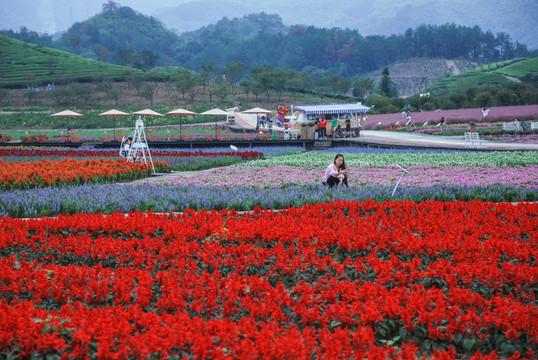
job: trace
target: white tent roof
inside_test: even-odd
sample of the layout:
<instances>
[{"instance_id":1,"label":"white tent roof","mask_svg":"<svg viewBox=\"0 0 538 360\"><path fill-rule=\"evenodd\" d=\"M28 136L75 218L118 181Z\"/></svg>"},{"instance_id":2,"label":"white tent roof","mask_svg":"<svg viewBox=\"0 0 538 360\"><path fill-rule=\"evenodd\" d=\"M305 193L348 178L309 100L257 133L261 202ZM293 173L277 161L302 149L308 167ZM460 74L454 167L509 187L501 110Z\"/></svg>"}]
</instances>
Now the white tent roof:
<instances>
[{"instance_id":1,"label":"white tent roof","mask_svg":"<svg viewBox=\"0 0 538 360\"><path fill-rule=\"evenodd\" d=\"M298 111L303 112L308 115L309 114L329 114L352 113L364 113L370 110L370 108L362 105L359 101L359 103L328 104L315 104L293 105L293 112Z\"/></svg>"}]
</instances>

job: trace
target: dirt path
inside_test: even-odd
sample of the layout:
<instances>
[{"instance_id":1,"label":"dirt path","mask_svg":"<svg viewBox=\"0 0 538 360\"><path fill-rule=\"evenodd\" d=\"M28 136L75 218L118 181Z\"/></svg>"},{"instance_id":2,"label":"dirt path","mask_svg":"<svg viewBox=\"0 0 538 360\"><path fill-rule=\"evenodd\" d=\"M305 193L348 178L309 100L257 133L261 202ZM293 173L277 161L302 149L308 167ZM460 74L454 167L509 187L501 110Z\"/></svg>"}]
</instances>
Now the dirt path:
<instances>
[{"instance_id":1,"label":"dirt path","mask_svg":"<svg viewBox=\"0 0 538 360\"><path fill-rule=\"evenodd\" d=\"M505 75L505 77L513 82L517 83L521 83L522 81L518 78Z\"/></svg>"},{"instance_id":2,"label":"dirt path","mask_svg":"<svg viewBox=\"0 0 538 360\"><path fill-rule=\"evenodd\" d=\"M454 60L446 60L445 62L447 67L450 69L451 69L451 74L454 75L461 73L461 71L457 66Z\"/></svg>"}]
</instances>

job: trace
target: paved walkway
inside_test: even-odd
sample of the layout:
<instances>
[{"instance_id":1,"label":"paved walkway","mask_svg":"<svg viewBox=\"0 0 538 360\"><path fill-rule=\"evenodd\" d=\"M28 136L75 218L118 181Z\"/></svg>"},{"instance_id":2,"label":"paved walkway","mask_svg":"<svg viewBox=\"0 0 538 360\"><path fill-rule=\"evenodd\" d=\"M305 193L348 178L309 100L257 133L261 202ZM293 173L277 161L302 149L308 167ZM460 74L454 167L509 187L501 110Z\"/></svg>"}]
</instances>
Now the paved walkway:
<instances>
[{"instance_id":1,"label":"paved walkway","mask_svg":"<svg viewBox=\"0 0 538 360\"><path fill-rule=\"evenodd\" d=\"M463 136L444 137L442 136L379 130L362 130L360 138L335 139L332 143L360 143L365 145L382 146L409 147L446 149L466 149L466 144ZM538 151L538 144L506 143L490 141L484 141L485 146L483 150L511 151L518 150L526 151L531 150ZM240 126L246 129L256 129L256 115L253 115L236 112L236 125ZM283 131L283 128L275 126L274 131Z\"/></svg>"}]
</instances>

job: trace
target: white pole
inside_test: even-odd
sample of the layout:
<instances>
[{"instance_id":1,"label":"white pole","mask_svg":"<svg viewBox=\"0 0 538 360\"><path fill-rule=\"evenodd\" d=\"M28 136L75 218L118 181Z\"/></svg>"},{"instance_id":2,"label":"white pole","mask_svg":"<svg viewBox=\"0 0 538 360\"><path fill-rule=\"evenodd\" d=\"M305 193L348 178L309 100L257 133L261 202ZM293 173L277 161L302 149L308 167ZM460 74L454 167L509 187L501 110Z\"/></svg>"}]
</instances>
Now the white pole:
<instances>
[{"instance_id":1,"label":"white pole","mask_svg":"<svg viewBox=\"0 0 538 360\"><path fill-rule=\"evenodd\" d=\"M397 164L395 165L402 170L402 174L395 186L394 188L391 196L394 197L394 195L399 184L403 178L407 175L411 176L411 177L415 178L415 176L409 172L408 171Z\"/></svg>"}]
</instances>

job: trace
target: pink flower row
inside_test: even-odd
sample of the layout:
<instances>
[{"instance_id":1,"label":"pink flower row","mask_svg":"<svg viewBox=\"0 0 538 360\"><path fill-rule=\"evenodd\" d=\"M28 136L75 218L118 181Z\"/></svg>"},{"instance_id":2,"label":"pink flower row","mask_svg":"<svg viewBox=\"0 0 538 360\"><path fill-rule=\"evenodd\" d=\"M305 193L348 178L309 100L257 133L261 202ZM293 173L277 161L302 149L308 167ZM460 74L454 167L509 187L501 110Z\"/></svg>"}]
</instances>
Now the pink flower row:
<instances>
[{"instance_id":1,"label":"pink flower row","mask_svg":"<svg viewBox=\"0 0 538 360\"><path fill-rule=\"evenodd\" d=\"M408 169L416 178L406 176L400 184L414 186L427 186L439 184L448 184L460 186L485 186L495 184L512 185L518 187L525 187L538 186L538 165L531 165L527 166L499 166L495 167L481 166L415 166ZM314 184L321 183L322 179L323 168L315 167L297 167L281 165L268 167L231 167L214 169L202 177L181 177L170 183L181 185L189 184L196 185L235 187L240 186L250 186L263 188L280 187L292 185ZM401 176L401 170L395 167L350 167L349 186L386 185L395 184Z\"/></svg>"}]
</instances>

